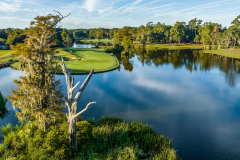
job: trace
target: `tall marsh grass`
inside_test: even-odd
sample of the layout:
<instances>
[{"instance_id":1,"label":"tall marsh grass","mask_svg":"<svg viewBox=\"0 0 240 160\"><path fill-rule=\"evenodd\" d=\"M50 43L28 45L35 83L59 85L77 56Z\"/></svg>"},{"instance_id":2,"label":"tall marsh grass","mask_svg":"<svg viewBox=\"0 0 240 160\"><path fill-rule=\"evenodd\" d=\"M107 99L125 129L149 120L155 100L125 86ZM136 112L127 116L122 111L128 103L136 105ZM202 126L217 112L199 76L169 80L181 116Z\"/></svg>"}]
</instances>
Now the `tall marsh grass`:
<instances>
[{"instance_id":1,"label":"tall marsh grass","mask_svg":"<svg viewBox=\"0 0 240 160\"><path fill-rule=\"evenodd\" d=\"M85 159L122 160L153 159L179 159L170 141L157 133L149 126L140 122L126 122L119 118L108 117L104 117L97 121L91 120L84 121L79 118L77 124L77 138L79 149L78 153L74 159L85 160ZM9 124L1 128L1 131L4 135L4 144L0 144L0 157L7 159L69 159L68 137L67 124L66 120L62 120L64 121L55 126L53 126L46 132L45 132L37 127L29 124L24 124L14 127Z\"/></svg>"}]
</instances>

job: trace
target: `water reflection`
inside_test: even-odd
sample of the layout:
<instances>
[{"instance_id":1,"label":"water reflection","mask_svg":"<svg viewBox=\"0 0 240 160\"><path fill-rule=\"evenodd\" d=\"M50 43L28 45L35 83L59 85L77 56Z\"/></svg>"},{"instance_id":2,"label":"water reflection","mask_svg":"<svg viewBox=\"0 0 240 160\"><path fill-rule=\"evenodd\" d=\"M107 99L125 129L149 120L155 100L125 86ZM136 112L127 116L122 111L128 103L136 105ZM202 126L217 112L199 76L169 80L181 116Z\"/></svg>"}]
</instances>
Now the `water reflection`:
<instances>
[{"instance_id":1,"label":"water reflection","mask_svg":"<svg viewBox=\"0 0 240 160\"><path fill-rule=\"evenodd\" d=\"M90 48L95 47L93 45L89 44L75 43L72 44L67 47L78 48Z\"/></svg>"},{"instance_id":2,"label":"water reflection","mask_svg":"<svg viewBox=\"0 0 240 160\"><path fill-rule=\"evenodd\" d=\"M132 54L126 55L119 53L113 53L119 60L122 66L117 70L98 74L94 74L82 96L78 107L78 111L82 110L88 102L93 101L98 102L88 110L81 115L85 118L93 118L97 119L103 116L116 116L130 121L134 121L138 120L153 126L157 132L171 139L181 159L240 159L240 104L239 91L240 87L239 82L239 60L226 58L191 50L174 51L158 51L154 52L146 49L132 51ZM10 94L11 89L17 89L12 81L24 73L8 68L0 70L0 89L5 97ZM10 113L6 118L0 121L0 125L10 122L15 125L18 121L12 108L9 102L7 106ZM75 82L83 82L87 75L74 75ZM64 93L66 93L65 77L62 75L55 76L61 80L64 89Z\"/></svg>"},{"instance_id":3,"label":"water reflection","mask_svg":"<svg viewBox=\"0 0 240 160\"><path fill-rule=\"evenodd\" d=\"M4 107L3 109L0 109L0 119L3 119L9 115L9 111L7 110L8 109Z\"/></svg>"},{"instance_id":4,"label":"water reflection","mask_svg":"<svg viewBox=\"0 0 240 160\"><path fill-rule=\"evenodd\" d=\"M209 71L214 68L218 68L221 71L225 73L226 82L227 82L229 86L234 87L238 79L238 73L240 73L239 66L240 68L240 60L232 58L229 58L207 53L202 53L201 50L166 50L150 51L145 48L135 49L129 54L113 53L118 59L123 66L125 70L132 72L133 68L133 61L130 59L136 56L138 60L142 63L142 66L146 65L148 66L155 65L156 67L161 66L165 64L171 64L174 69L185 67L189 72L198 71Z\"/></svg>"}]
</instances>

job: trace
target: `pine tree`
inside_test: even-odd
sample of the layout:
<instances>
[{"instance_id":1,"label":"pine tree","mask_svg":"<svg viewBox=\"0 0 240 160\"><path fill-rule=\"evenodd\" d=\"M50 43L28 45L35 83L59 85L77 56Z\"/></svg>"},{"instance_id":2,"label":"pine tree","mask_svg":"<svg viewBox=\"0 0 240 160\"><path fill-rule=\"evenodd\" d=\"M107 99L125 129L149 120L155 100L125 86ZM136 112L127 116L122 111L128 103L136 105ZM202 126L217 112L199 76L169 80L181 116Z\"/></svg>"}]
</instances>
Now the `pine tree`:
<instances>
[{"instance_id":1,"label":"pine tree","mask_svg":"<svg viewBox=\"0 0 240 160\"><path fill-rule=\"evenodd\" d=\"M19 77L19 80L14 80L14 83L17 84L17 90L11 90L13 96L7 98L12 101L12 106L15 108L20 109L16 114L20 121L34 122L38 122L40 126L47 130L49 125L57 120L58 115L62 112L62 99L63 95L61 92L60 80L56 80L54 75L52 73L57 71L57 67L58 66L54 67L54 51L49 47L56 44L56 40L53 39L55 33L56 35L56 26L64 17L58 12L61 16L57 15L37 16L34 21L31 22L31 26L25 33L27 37L24 41L24 44L19 44L13 47L15 51L14 56L21 56L20 64L19 69L26 72L24 77Z\"/></svg>"}]
</instances>

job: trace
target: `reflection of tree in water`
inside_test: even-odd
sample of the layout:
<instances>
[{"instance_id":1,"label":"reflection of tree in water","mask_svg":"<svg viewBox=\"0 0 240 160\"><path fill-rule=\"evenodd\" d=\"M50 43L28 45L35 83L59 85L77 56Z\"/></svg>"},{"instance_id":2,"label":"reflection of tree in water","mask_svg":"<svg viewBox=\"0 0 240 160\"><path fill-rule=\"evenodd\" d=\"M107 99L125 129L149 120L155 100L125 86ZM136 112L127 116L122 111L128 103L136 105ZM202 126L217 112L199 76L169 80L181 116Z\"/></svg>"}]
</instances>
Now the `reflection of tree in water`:
<instances>
[{"instance_id":1,"label":"reflection of tree in water","mask_svg":"<svg viewBox=\"0 0 240 160\"><path fill-rule=\"evenodd\" d=\"M0 91L0 118L2 119L6 117L9 113L6 107L7 99L4 97L3 96Z\"/></svg>"},{"instance_id":2,"label":"reflection of tree in water","mask_svg":"<svg viewBox=\"0 0 240 160\"><path fill-rule=\"evenodd\" d=\"M135 51L137 57L141 62L144 67L144 64L150 65L155 64L153 65L157 66L165 64L172 64L174 69L177 69L185 66L186 69L190 71L190 72L199 70L202 71L209 71L213 68L217 68L221 70L221 71L225 73L226 80L229 85L230 86L234 87L237 79L238 72L239 74L240 72L240 60L218 56L213 54L203 53L201 51L197 50L166 50L150 51L145 48L140 48L136 49L135 47L134 53Z\"/></svg>"},{"instance_id":3,"label":"reflection of tree in water","mask_svg":"<svg viewBox=\"0 0 240 160\"><path fill-rule=\"evenodd\" d=\"M0 119L3 119L9 115L9 110L8 112L7 108L2 108L4 109L0 109Z\"/></svg>"},{"instance_id":4,"label":"reflection of tree in water","mask_svg":"<svg viewBox=\"0 0 240 160\"><path fill-rule=\"evenodd\" d=\"M114 53L112 54L115 55L118 59L121 64L122 62L123 67L124 65L124 70L130 71L130 73L133 69L133 61L130 61L131 58L135 56L134 55L132 52L129 52L129 54ZM120 72L120 67L118 69Z\"/></svg>"},{"instance_id":5,"label":"reflection of tree in water","mask_svg":"<svg viewBox=\"0 0 240 160\"><path fill-rule=\"evenodd\" d=\"M191 72L198 70L204 72L209 71L214 68L218 68L221 71L225 73L226 83L227 81L228 85L234 87L236 84L237 78L240 72L240 60L229 58L224 57L212 54L203 53L199 50L164 50L152 51L145 47L135 47L130 51L134 54L129 54L113 53L123 65L125 70L132 71L133 69L133 63L130 59L136 55L137 59L142 63L142 66L146 65L150 66L154 64L156 66L161 66L165 64L172 64L173 68L176 69L184 67ZM120 72L120 67L119 70Z\"/></svg>"}]
</instances>

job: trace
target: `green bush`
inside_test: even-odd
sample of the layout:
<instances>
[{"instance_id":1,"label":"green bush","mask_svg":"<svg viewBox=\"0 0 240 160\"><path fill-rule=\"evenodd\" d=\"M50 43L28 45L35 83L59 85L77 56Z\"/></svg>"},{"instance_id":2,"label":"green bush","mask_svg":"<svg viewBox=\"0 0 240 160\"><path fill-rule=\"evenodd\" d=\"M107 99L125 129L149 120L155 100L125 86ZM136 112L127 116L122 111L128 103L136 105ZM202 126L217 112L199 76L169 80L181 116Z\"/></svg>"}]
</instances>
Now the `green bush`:
<instances>
[{"instance_id":1,"label":"green bush","mask_svg":"<svg viewBox=\"0 0 240 160\"><path fill-rule=\"evenodd\" d=\"M175 151L172 146L171 142L157 133L149 126L140 122L126 122L119 118L104 117L97 121L92 120L84 121L79 117L76 125L77 129L77 140L79 151L77 155L78 159L121 159L125 160L132 159L178 159ZM4 159L59 159L70 159L69 152L68 126L67 126L66 118L54 126L51 126L48 131L45 132L36 126L29 124L29 123L14 127L9 124L0 128L4 136L4 144L0 146L0 156Z\"/></svg>"},{"instance_id":2,"label":"green bush","mask_svg":"<svg viewBox=\"0 0 240 160\"><path fill-rule=\"evenodd\" d=\"M103 50L107 53L113 53L113 48L111 47L107 47Z\"/></svg>"},{"instance_id":3,"label":"green bush","mask_svg":"<svg viewBox=\"0 0 240 160\"><path fill-rule=\"evenodd\" d=\"M212 45L211 48L213 50L218 50L218 45Z\"/></svg>"},{"instance_id":4,"label":"green bush","mask_svg":"<svg viewBox=\"0 0 240 160\"><path fill-rule=\"evenodd\" d=\"M124 48L122 46L116 45L112 47L106 47L104 51L107 53L121 53L122 52Z\"/></svg>"},{"instance_id":5,"label":"green bush","mask_svg":"<svg viewBox=\"0 0 240 160\"><path fill-rule=\"evenodd\" d=\"M220 45L219 49L226 49L227 45Z\"/></svg>"}]
</instances>

